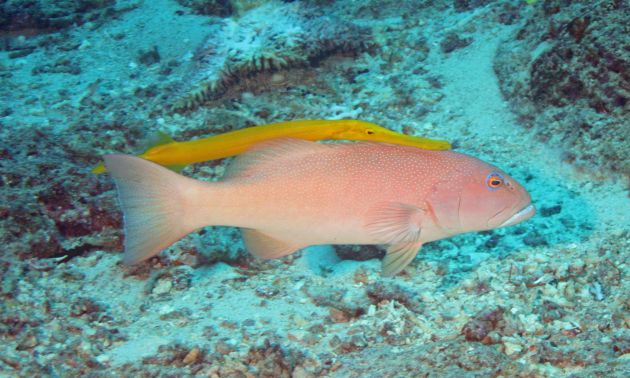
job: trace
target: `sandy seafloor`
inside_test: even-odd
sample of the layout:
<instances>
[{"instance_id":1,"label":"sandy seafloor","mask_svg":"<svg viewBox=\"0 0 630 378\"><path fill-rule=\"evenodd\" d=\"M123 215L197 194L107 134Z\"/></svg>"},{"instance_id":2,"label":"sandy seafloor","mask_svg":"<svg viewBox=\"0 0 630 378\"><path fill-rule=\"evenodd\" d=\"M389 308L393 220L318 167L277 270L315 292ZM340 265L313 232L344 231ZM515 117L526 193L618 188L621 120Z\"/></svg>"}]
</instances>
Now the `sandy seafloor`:
<instances>
[{"instance_id":1,"label":"sandy seafloor","mask_svg":"<svg viewBox=\"0 0 630 378\"><path fill-rule=\"evenodd\" d=\"M627 180L627 145L616 145L620 164L600 164L597 149L585 151L559 140L551 138L561 121L545 123L531 114L526 127L515 103L502 92L496 53L539 13L544 1L531 5L518 1L372 2L366 1L248 2L226 19L196 14L173 0L117 1L103 14L51 32L33 30L2 33L0 115L1 137L0 376L49 377L97 376L330 377L617 377L630 376L630 326L628 271L630 208ZM237 229L211 228L192 234L148 262L132 268L121 264L121 217L110 177L89 173L101 154L111 152L141 153L144 141L159 129L182 141L258 124L297 119L335 119L362 118L402 132L450 140L458 151L472 154L505 169L529 190L539 213L528 222L500 230L464 235L428 244L404 272L393 278L379 277L381 252L371 247L313 247L279 260L261 261L245 253ZM233 84L186 109L175 109L191 89L229 64L211 57L239 42L235 35L245 35L239 49L226 53L237 67ZM241 62L259 54L272 58L291 45L291 53L306 56L301 63L261 73ZM185 169L184 174L206 180L220 178L226 162L210 162ZM621 95L601 117L621 119L621 131L628 129L628 105ZM274 52L248 45L268 31L278 34L261 42L282 41ZM570 5L558 1L557 24L575 19ZM561 108L564 114L579 114L586 94ZM558 36L579 41L578 29ZM624 60L614 73L623 76L630 64ZM530 69L524 65L512 75L526 77ZM312 26L323 19L329 26ZM290 12L302 12L296 21Z\"/></svg>"}]
</instances>

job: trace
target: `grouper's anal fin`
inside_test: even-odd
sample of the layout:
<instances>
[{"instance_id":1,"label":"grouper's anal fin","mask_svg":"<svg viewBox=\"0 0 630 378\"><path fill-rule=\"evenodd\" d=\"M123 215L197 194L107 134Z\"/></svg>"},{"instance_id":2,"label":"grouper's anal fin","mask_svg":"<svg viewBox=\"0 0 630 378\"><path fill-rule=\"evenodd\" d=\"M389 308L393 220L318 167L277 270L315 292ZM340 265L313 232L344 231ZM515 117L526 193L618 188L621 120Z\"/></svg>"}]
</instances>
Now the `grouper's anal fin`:
<instances>
[{"instance_id":1,"label":"grouper's anal fin","mask_svg":"<svg viewBox=\"0 0 630 378\"><path fill-rule=\"evenodd\" d=\"M288 241L281 240L254 229L241 228L243 239L246 247L251 254L264 259L273 259L289 255L308 246L302 245Z\"/></svg>"}]
</instances>

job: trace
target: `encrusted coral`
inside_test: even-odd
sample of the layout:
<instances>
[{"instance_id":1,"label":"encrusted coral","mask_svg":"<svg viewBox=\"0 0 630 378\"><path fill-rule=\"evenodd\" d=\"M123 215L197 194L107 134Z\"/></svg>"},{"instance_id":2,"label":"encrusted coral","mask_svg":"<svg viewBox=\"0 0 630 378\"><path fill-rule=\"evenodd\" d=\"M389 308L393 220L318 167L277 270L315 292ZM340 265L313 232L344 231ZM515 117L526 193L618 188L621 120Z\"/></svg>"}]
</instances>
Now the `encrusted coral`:
<instances>
[{"instance_id":1,"label":"encrusted coral","mask_svg":"<svg viewBox=\"0 0 630 378\"><path fill-rule=\"evenodd\" d=\"M307 66L337 53L361 51L369 45L369 31L350 22L327 16L316 14L316 8L312 8L296 3L271 2L245 13L239 20L225 19L210 27L209 35L197 51L192 62L192 72L186 81L189 85L179 101L175 103L174 110L178 111L194 109L205 101L220 96L231 85L266 72L272 72L290 68Z\"/></svg>"},{"instance_id":2,"label":"encrusted coral","mask_svg":"<svg viewBox=\"0 0 630 378\"><path fill-rule=\"evenodd\" d=\"M240 15L251 9L261 5L268 0L176 0L183 6L191 8L194 12L199 14L219 16L223 17L230 16L233 14Z\"/></svg>"},{"instance_id":3,"label":"encrusted coral","mask_svg":"<svg viewBox=\"0 0 630 378\"><path fill-rule=\"evenodd\" d=\"M74 24L89 21L99 17L102 13L97 11L111 6L115 4L115 0L64 0L60 1L30 0L26 1L22 0L10 0L0 2L0 30L43 29L49 29L53 30L65 28Z\"/></svg>"},{"instance_id":4,"label":"encrusted coral","mask_svg":"<svg viewBox=\"0 0 630 378\"><path fill-rule=\"evenodd\" d=\"M629 2L611 1L600 1L596 7L587 1L566 2L555 0L536 4L527 21L514 38L506 40L498 51L495 66L501 89L525 125L534 128L542 140L561 145L565 148L565 160L593 168L607 168L630 178L630 150L627 142L630 138L630 129L627 123L630 112L630 34L628 19L630 8Z\"/></svg>"},{"instance_id":5,"label":"encrusted coral","mask_svg":"<svg viewBox=\"0 0 630 378\"><path fill-rule=\"evenodd\" d=\"M191 8L194 12L199 14L221 16L223 17L232 15L233 10L233 6L231 1L227 0L177 0L177 2L184 6Z\"/></svg>"}]
</instances>

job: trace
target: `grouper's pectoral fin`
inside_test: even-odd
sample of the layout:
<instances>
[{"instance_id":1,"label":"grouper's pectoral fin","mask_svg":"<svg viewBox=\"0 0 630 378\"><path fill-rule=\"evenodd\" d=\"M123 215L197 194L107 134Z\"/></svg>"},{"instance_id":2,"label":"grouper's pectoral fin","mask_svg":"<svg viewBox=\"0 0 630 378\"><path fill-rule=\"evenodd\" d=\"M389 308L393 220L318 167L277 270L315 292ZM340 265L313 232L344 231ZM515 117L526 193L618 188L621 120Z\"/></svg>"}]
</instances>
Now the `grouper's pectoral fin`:
<instances>
[{"instance_id":1,"label":"grouper's pectoral fin","mask_svg":"<svg viewBox=\"0 0 630 378\"><path fill-rule=\"evenodd\" d=\"M422 245L421 234L423 219L427 216L425 210L413 205L396 202L386 202L377 205L369 211L366 227L371 234L382 244L388 245L387 253L382 263L382 274L385 276L392 276L400 272L407 265L411 262L418 252Z\"/></svg>"},{"instance_id":2,"label":"grouper's pectoral fin","mask_svg":"<svg viewBox=\"0 0 630 378\"><path fill-rule=\"evenodd\" d=\"M394 245L390 245L384 258L382 261L382 275L386 277L394 276L404 269L414 258L422 247L422 242L416 241L417 242L402 243Z\"/></svg>"},{"instance_id":3,"label":"grouper's pectoral fin","mask_svg":"<svg viewBox=\"0 0 630 378\"><path fill-rule=\"evenodd\" d=\"M289 255L308 246L302 245L288 241L280 240L255 229L251 229L241 228L243 239L246 247L251 254L264 259L273 259Z\"/></svg>"}]
</instances>

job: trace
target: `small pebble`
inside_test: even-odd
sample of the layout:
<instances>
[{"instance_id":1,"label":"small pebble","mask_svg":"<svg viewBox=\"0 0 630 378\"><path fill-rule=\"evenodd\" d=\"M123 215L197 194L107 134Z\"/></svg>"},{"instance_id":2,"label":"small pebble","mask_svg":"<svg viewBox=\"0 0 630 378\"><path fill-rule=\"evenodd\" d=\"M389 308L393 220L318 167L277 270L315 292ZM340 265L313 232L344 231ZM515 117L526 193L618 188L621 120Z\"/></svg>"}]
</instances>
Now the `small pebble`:
<instances>
[{"instance_id":1,"label":"small pebble","mask_svg":"<svg viewBox=\"0 0 630 378\"><path fill-rule=\"evenodd\" d=\"M162 279L157 282L151 293L157 296L167 294L171 291L173 285L170 279Z\"/></svg>"},{"instance_id":2,"label":"small pebble","mask_svg":"<svg viewBox=\"0 0 630 378\"><path fill-rule=\"evenodd\" d=\"M505 354L509 356L522 351L522 346L520 345L509 342L506 342L502 345L504 345L504 350Z\"/></svg>"},{"instance_id":3,"label":"small pebble","mask_svg":"<svg viewBox=\"0 0 630 378\"><path fill-rule=\"evenodd\" d=\"M330 308L330 316L334 323L344 323L349 321L349 319L346 313L340 310L334 308Z\"/></svg>"},{"instance_id":4,"label":"small pebble","mask_svg":"<svg viewBox=\"0 0 630 378\"><path fill-rule=\"evenodd\" d=\"M200 349L198 348L194 348L184 357L183 362L185 365L189 365L194 363L198 360L200 353Z\"/></svg>"},{"instance_id":5,"label":"small pebble","mask_svg":"<svg viewBox=\"0 0 630 378\"><path fill-rule=\"evenodd\" d=\"M540 215L543 217L549 217L560 213L562 209L562 207L560 204L548 207L542 207L540 210Z\"/></svg>"},{"instance_id":6,"label":"small pebble","mask_svg":"<svg viewBox=\"0 0 630 378\"><path fill-rule=\"evenodd\" d=\"M527 234L523 239L523 242L527 245L533 247L546 246L549 244L548 243L542 235L536 232L533 231L528 233Z\"/></svg>"}]
</instances>

